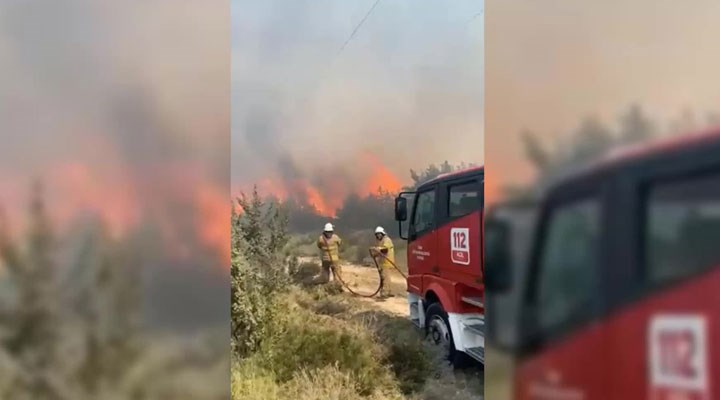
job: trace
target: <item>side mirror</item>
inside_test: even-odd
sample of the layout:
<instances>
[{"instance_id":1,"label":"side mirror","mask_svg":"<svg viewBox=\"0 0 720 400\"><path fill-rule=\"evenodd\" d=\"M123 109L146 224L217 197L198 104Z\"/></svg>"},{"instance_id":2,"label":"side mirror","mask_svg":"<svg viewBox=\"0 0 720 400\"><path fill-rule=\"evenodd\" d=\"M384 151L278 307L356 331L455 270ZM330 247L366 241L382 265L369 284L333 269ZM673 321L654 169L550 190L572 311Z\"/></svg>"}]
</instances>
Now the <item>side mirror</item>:
<instances>
[{"instance_id":1,"label":"side mirror","mask_svg":"<svg viewBox=\"0 0 720 400\"><path fill-rule=\"evenodd\" d=\"M512 288L512 264L511 253L510 230L509 222L493 219L489 219L485 221L484 231L485 253L485 284L488 291L498 293L506 292Z\"/></svg>"},{"instance_id":2,"label":"side mirror","mask_svg":"<svg viewBox=\"0 0 720 400\"><path fill-rule=\"evenodd\" d=\"M397 197L395 200L395 221L403 222L407 220L407 199L404 197Z\"/></svg>"}]
</instances>

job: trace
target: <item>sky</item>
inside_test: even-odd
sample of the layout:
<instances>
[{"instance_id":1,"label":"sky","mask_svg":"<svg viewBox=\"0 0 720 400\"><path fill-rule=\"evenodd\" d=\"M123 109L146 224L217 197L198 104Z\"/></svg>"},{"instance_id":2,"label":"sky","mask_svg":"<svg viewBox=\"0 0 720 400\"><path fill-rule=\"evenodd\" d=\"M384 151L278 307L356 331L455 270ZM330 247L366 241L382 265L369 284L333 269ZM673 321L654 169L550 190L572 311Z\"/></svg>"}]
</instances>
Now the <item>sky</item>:
<instances>
[{"instance_id":1,"label":"sky","mask_svg":"<svg viewBox=\"0 0 720 400\"><path fill-rule=\"evenodd\" d=\"M534 131L548 142L560 140L579 123L582 117L594 115L611 124L617 122L618 115L633 103L640 104L650 116L662 123L675 119L686 110L691 110L701 117L703 113L720 111L720 85L717 74L720 69L720 23L720 2L712 0L695 0L688 2L664 0L606 1L584 2L561 0L506 0L489 3L486 14L486 83L486 157L488 170L495 185L528 181L533 172L525 160L518 134L525 128Z\"/></svg>"},{"instance_id":2,"label":"sky","mask_svg":"<svg viewBox=\"0 0 720 400\"><path fill-rule=\"evenodd\" d=\"M483 162L483 3L479 1L402 0L380 1L346 47L340 51L353 30L374 4L376 0L338 1L321 0L263 1L232 0L232 190L243 189L259 180L285 174L289 165L296 173L313 175L318 169L341 176L358 167L362 154L370 153L405 182L409 179L409 168L421 169L433 162Z\"/></svg>"}]
</instances>

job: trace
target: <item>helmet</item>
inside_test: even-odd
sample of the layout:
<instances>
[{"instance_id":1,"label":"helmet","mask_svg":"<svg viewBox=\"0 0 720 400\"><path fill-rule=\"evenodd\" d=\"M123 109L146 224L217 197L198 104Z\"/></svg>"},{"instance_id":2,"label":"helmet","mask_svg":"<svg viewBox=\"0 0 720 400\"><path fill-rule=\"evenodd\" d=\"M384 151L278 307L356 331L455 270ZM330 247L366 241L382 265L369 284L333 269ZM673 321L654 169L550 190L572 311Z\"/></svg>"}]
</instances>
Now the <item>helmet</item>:
<instances>
[{"instance_id":1,"label":"helmet","mask_svg":"<svg viewBox=\"0 0 720 400\"><path fill-rule=\"evenodd\" d=\"M333 225L330 223L326 223L324 227L324 232L333 232L334 230Z\"/></svg>"},{"instance_id":2,"label":"helmet","mask_svg":"<svg viewBox=\"0 0 720 400\"><path fill-rule=\"evenodd\" d=\"M375 234L382 233L380 234L386 235L386 233L383 227L379 226L375 229Z\"/></svg>"}]
</instances>

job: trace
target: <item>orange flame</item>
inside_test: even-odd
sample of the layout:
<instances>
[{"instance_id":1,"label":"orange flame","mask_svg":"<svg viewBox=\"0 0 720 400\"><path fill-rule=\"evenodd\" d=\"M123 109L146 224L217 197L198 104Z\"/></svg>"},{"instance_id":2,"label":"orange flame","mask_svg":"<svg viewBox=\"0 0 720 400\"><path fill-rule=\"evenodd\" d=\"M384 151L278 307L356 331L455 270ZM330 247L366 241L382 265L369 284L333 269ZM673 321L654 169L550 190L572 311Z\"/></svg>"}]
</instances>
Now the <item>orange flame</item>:
<instances>
[{"instance_id":1,"label":"orange flame","mask_svg":"<svg viewBox=\"0 0 720 400\"><path fill-rule=\"evenodd\" d=\"M391 193L397 193L401 190L402 186L399 179L393 174L383 165L378 157L370 153L366 153L363 158L371 172L367 181L367 183L363 189L364 193L357 193L361 195L374 194L380 188Z\"/></svg>"},{"instance_id":2,"label":"orange flame","mask_svg":"<svg viewBox=\"0 0 720 400\"><path fill-rule=\"evenodd\" d=\"M225 265L229 266L230 262L231 245L230 228L230 205L227 199L227 195L224 191L212 186L208 186L199 191L197 197L196 202L197 210L200 221L198 234L198 238L202 243L211 248L215 249L219 257L225 261Z\"/></svg>"},{"instance_id":3,"label":"orange flame","mask_svg":"<svg viewBox=\"0 0 720 400\"><path fill-rule=\"evenodd\" d=\"M112 171L106 171L98 172L79 162L68 162L53 168L47 177L47 190L50 196L48 208L58 224L62 227L67 225L79 212L95 212L107 223L111 234L117 237L123 235L140 221L140 211L137 204L133 186L128 178Z\"/></svg>"},{"instance_id":4,"label":"orange flame","mask_svg":"<svg viewBox=\"0 0 720 400\"><path fill-rule=\"evenodd\" d=\"M187 259L192 256L198 245L215 251L224 265L229 265L230 246L229 201L222 185L213 184L198 172L200 168L190 165L179 167L173 166L163 171L153 171L160 173L167 186L156 190L156 182L142 182L142 178L132 177L123 173L121 169L104 166L100 167L78 161L58 163L42 176L47 208L55 230L61 234L69 228L80 215L88 213L98 215L105 223L111 235L117 238L125 236L142 222L150 221L158 227L166 255L176 260ZM10 174L10 179L3 179L4 184L0 194L0 206L8 210L8 223L14 231L25 229L23 213L26 206L29 183ZM188 209L177 208L168 209L167 198L173 196ZM152 186L149 192L139 193L144 186ZM183 216L178 214L190 211Z\"/></svg>"},{"instance_id":5,"label":"orange flame","mask_svg":"<svg viewBox=\"0 0 720 400\"><path fill-rule=\"evenodd\" d=\"M378 189L391 193L398 193L402 187L400 180L385 166L377 156L371 153L362 153L357 158L357 162L359 173L355 174L361 179L350 179L353 177L329 174L323 177L323 185L315 186L304 179L297 179L290 182L284 182L279 179L266 178L257 183L258 192L262 195L271 195L281 201L295 200L299 202L301 206L308 206L314 208L318 215L334 218L348 195L353 194L364 197L378 193Z\"/></svg>"}]
</instances>

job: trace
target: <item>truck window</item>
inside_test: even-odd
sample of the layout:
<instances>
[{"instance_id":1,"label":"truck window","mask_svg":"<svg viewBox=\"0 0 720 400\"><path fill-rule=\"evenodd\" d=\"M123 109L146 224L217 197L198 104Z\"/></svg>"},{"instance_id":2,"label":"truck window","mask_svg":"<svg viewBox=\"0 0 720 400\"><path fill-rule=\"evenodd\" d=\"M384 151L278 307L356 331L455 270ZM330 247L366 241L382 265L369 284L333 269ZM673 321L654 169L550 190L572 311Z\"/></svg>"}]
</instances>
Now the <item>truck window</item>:
<instances>
[{"instance_id":1,"label":"truck window","mask_svg":"<svg viewBox=\"0 0 720 400\"><path fill-rule=\"evenodd\" d=\"M645 231L645 256L648 278L652 284L664 283L688 277L713 267L720 266L720 173L716 173L690 179L685 179L651 185L648 192Z\"/></svg>"},{"instance_id":2,"label":"truck window","mask_svg":"<svg viewBox=\"0 0 720 400\"><path fill-rule=\"evenodd\" d=\"M415 208L413 221L414 231L418 233L432 228L435 217L435 190L433 189L418 194Z\"/></svg>"},{"instance_id":3,"label":"truck window","mask_svg":"<svg viewBox=\"0 0 720 400\"><path fill-rule=\"evenodd\" d=\"M597 262L600 237L600 201L594 198L559 205L549 214L545 230L543 246L540 253L539 276L537 295L538 324L542 331L551 331L577 317L579 313L587 313L588 307L593 304L597 297L598 279Z\"/></svg>"},{"instance_id":4,"label":"truck window","mask_svg":"<svg viewBox=\"0 0 720 400\"><path fill-rule=\"evenodd\" d=\"M449 217L454 218L465 216L479 209L479 185L474 181L448 186L448 204L447 209Z\"/></svg>"}]
</instances>

